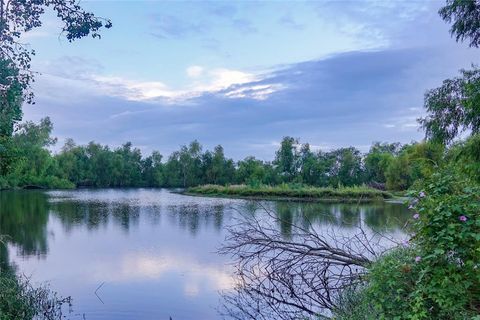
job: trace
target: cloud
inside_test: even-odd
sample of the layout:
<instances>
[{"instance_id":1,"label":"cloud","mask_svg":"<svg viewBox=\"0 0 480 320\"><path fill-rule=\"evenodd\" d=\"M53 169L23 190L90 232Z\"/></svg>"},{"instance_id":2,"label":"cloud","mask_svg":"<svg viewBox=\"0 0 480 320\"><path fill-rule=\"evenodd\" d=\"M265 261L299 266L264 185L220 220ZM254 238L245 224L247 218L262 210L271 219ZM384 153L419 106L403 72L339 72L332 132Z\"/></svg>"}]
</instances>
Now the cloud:
<instances>
[{"instance_id":1,"label":"cloud","mask_svg":"<svg viewBox=\"0 0 480 320\"><path fill-rule=\"evenodd\" d=\"M433 1L429 2L413 1L389 1L377 0L355 1L332 1L314 2L310 3L320 19L330 21L339 32L362 39L368 39L378 47L381 46L385 47L391 46L398 40L400 33L403 33L411 25L418 28L422 21L428 21L427 17L434 15L438 19L436 12L437 3Z\"/></svg>"},{"instance_id":2,"label":"cloud","mask_svg":"<svg viewBox=\"0 0 480 320\"><path fill-rule=\"evenodd\" d=\"M294 18L291 12L289 12L280 17L278 21L279 24L289 28L297 30L301 30L305 28L305 26L304 25L297 22Z\"/></svg>"},{"instance_id":3,"label":"cloud","mask_svg":"<svg viewBox=\"0 0 480 320\"><path fill-rule=\"evenodd\" d=\"M161 81L150 81L126 78L126 77L102 74L103 68L94 62L78 57L63 57L53 62L44 63L42 67L44 71L42 75L44 89L43 94L53 99L65 99L73 95L84 96L86 92L102 96L118 97L130 101L162 102L172 104L191 101L205 95L219 95L229 98L246 98L262 100L284 88L279 84L256 84L269 74L253 73L223 68L208 69L200 66L191 66L186 69L186 74L193 81L182 87L174 88ZM73 90L59 90L58 87L72 86Z\"/></svg>"},{"instance_id":4,"label":"cloud","mask_svg":"<svg viewBox=\"0 0 480 320\"><path fill-rule=\"evenodd\" d=\"M229 4L222 3L218 2L207 2L203 5L210 6L208 11L212 14L216 16L228 18L234 17L237 12L237 8L236 7Z\"/></svg>"},{"instance_id":5,"label":"cloud","mask_svg":"<svg viewBox=\"0 0 480 320\"><path fill-rule=\"evenodd\" d=\"M168 15L156 14L151 16L152 24L150 34L158 38L165 39L178 39L187 37L187 36L203 34L209 29L206 23L200 22L195 22L195 23L183 20L178 17L173 15Z\"/></svg>"},{"instance_id":6,"label":"cloud","mask_svg":"<svg viewBox=\"0 0 480 320\"><path fill-rule=\"evenodd\" d=\"M277 92L286 88L283 84L260 84L251 83L244 85L236 86L225 91L224 94L226 97L233 98L248 98L256 100L265 100L271 95Z\"/></svg>"},{"instance_id":7,"label":"cloud","mask_svg":"<svg viewBox=\"0 0 480 320\"><path fill-rule=\"evenodd\" d=\"M257 33L258 31L259 30L255 27L253 25L251 21L243 18L237 18L232 21L232 25L241 32L244 33Z\"/></svg>"},{"instance_id":8,"label":"cloud","mask_svg":"<svg viewBox=\"0 0 480 320\"><path fill-rule=\"evenodd\" d=\"M77 56L62 56L54 60L45 61L41 62L35 67L43 74L59 77L71 80L84 80L89 78L93 75L103 72L104 66L98 61L94 59L90 59Z\"/></svg>"},{"instance_id":9,"label":"cloud","mask_svg":"<svg viewBox=\"0 0 480 320\"><path fill-rule=\"evenodd\" d=\"M424 90L440 85L443 79L456 74L458 69L469 66L470 61L476 61L475 53L453 46L449 49L429 48L403 49L346 53L321 60L309 61L283 66L267 73L253 73L227 69L206 69L192 84L181 89L174 89L160 81L134 81L119 77L100 77L90 81L80 80L65 81L60 78L54 83L40 79L36 84L44 86L49 82L49 89L38 88L37 107L25 107L26 118L36 120L45 115L51 115L55 126L55 136L75 138L80 144L93 140L115 146L127 141L146 147L145 153L156 149L166 156L183 144L197 139L210 149L219 144L224 145L226 155L239 159L251 154L270 161L277 147L272 141L277 142L285 135L300 137L302 142L328 149L351 145L365 148L374 140L407 142L424 137L414 120L422 115ZM81 98L72 98L72 93L81 92ZM49 96L54 93L64 95L53 99ZM90 86L79 90L77 85Z\"/></svg>"},{"instance_id":10,"label":"cloud","mask_svg":"<svg viewBox=\"0 0 480 320\"><path fill-rule=\"evenodd\" d=\"M187 75L191 78L196 78L202 75L204 68L200 66L189 66L186 71Z\"/></svg>"},{"instance_id":11,"label":"cloud","mask_svg":"<svg viewBox=\"0 0 480 320\"><path fill-rule=\"evenodd\" d=\"M91 271L94 279L113 283L152 280L158 280L179 273L184 275L184 293L188 296L197 295L201 287L207 284L211 290L218 291L231 289L234 284L234 280L231 275L231 271L216 265L209 265L198 261L190 257L185 257L168 254L159 256L143 253L126 254L116 261L102 262L94 266ZM118 271L114 273L110 272L113 269Z\"/></svg>"}]
</instances>

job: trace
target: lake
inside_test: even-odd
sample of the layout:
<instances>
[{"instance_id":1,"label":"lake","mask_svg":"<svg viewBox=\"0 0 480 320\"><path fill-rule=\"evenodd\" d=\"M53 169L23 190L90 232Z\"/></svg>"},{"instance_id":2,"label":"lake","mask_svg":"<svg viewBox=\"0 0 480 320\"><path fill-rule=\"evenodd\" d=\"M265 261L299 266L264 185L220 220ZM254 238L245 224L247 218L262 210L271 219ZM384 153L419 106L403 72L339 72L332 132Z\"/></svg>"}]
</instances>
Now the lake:
<instances>
[{"instance_id":1,"label":"lake","mask_svg":"<svg viewBox=\"0 0 480 320\"><path fill-rule=\"evenodd\" d=\"M14 264L19 272L29 277L36 283L48 282L53 290L64 296L72 296L73 308L70 319L106 320L129 319L148 320L175 319L222 319L216 310L220 304L220 292L228 291L232 285L230 258L216 253L226 235L226 227L234 222L239 215L250 214L262 217L262 211L254 201L186 196L159 189L85 189L70 191L0 191L0 234L8 235L7 246L0 245L0 262ZM403 236L402 228L410 215L406 207L399 203L348 204L299 203L266 201L261 204L276 212L283 220L301 223L307 219L318 228L334 226L348 232L360 223L372 230L384 232L399 238ZM277 225L286 238L290 235L289 224Z\"/></svg>"}]
</instances>

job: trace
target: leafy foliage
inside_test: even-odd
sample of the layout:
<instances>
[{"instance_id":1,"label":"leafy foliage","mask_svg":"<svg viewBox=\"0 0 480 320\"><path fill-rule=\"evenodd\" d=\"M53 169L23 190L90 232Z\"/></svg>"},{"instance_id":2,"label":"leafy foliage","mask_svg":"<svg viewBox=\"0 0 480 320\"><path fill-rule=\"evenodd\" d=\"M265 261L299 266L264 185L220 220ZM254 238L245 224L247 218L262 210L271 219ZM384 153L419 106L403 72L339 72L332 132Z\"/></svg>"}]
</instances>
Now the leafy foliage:
<instances>
[{"instance_id":1,"label":"leafy foliage","mask_svg":"<svg viewBox=\"0 0 480 320\"><path fill-rule=\"evenodd\" d=\"M70 298L64 298L58 297L56 293L52 291L47 287L33 287L28 279L20 278L15 275L11 270L0 272L0 320L30 320L34 319L43 320L48 320L63 319L62 312L62 304L70 304Z\"/></svg>"},{"instance_id":2,"label":"leafy foliage","mask_svg":"<svg viewBox=\"0 0 480 320\"><path fill-rule=\"evenodd\" d=\"M417 288L413 293L414 298L413 311L419 318L440 319L464 319L467 315L480 314L480 308L480 187L472 182L469 178L462 175L450 168L446 168L445 171L433 174L431 179L426 180L412 205L416 211L414 228L415 236L413 240L418 248L421 272L416 284Z\"/></svg>"},{"instance_id":3,"label":"leafy foliage","mask_svg":"<svg viewBox=\"0 0 480 320\"><path fill-rule=\"evenodd\" d=\"M93 142L83 145L77 145L69 138L58 154L52 155L48 148L57 142L51 135L53 125L49 119L45 118L38 124L28 122L17 126L17 132L11 137L0 138L0 188L30 185L53 188L66 188L76 186L107 187L189 187L208 184L226 185L237 184L245 184L254 188L279 185L284 183L322 187L351 187L365 184L378 189L401 190L407 189L420 179L430 176L434 171L435 165L448 161L454 161L465 164L465 170L479 170L476 159L467 149L477 150L478 139L464 144L455 144L447 153L442 145L430 142L414 143L408 145L375 143L366 155L353 147L336 149L327 152L310 150L309 144L300 144L296 139L285 137L286 141L277 153L274 162L265 162L252 157L236 162L226 157L222 146L216 146L213 151L203 151L203 147L198 141L182 146L165 160L157 150L150 155L145 156L129 142L116 149Z\"/></svg>"},{"instance_id":4,"label":"leafy foliage","mask_svg":"<svg viewBox=\"0 0 480 320\"><path fill-rule=\"evenodd\" d=\"M90 35L94 38L100 38L99 32L102 27L109 28L113 25L109 20L97 17L93 13L83 10L78 1L74 0L0 0L0 60L8 61L8 69L17 71L8 77L1 79L3 80L0 87L0 94L3 98L10 90L10 88L18 86L21 88L22 95L27 102L33 102L33 93L30 89L30 84L34 79L31 70L31 59L35 52L19 40L23 34L41 26L42 26L41 18L45 11L49 8L53 10L58 18L63 22L62 31L70 42L81 38Z\"/></svg>"},{"instance_id":5,"label":"leafy foliage","mask_svg":"<svg viewBox=\"0 0 480 320\"><path fill-rule=\"evenodd\" d=\"M18 71L12 63L8 60L0 59L0 137L4 138L11 136L14 130L14 126L22 117L22 112L21 108L22 102L22 91L21 84L16 79Z\"/></svg>"},{"instance_id":6,"label":"leafy foliage","mask_svg":"<svg viewBox=\"0 0 480 320\"><path fill-rule=\"evenodd\" d=\"M469 38L471 47L479 47L480 43L480 3L476 0L447 0L446 5L439 10L439 13L442 18L449 23L453 23L450 31L453 36L454 35L457 41L463 41Z\"/></svg>"},{"instance_id":7,"label":"leafy foliage","mask_svg":"<svg viewBox=\"0 0 480 320\"><path fill-rule=\"evenodd\" d=\"M419 119L421 126L425 129L427 138L443 143L450 143L462 132L469 131L473 134L480 133L480 69L474 66L472 70L460 70L461 76L451 79L444 80L442 86L428 91L425 95L425 107L427 111L427 117Z\"/></svg>"},{"instance_id":8,"label":"leafy foliage","mask_svg":"<svg viewBox=\"0 0 480 320\"><path fill-rule=\"evenodd\" d=\"M334 310L335 319L344 320L399 319L412 319L412 311L410 307L411 299L411 294L415 289L417 279L420 270L418 264L415 263L415 251L410 248L402 248L400 247L388 252L372 264L369 269L363 284L354 285L343 292L339 300L340 307Z\"/></svg>"}]
</instances>

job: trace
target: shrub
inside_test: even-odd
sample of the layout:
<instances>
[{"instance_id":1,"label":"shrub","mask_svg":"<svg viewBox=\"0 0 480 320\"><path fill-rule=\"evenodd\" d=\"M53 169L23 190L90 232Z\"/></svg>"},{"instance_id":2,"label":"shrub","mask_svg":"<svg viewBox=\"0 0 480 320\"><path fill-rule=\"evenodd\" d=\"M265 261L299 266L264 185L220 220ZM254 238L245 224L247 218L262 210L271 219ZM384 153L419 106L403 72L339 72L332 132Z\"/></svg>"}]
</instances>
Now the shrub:
<instances>
[{"instance_id":1,"label":"shrub","mask_svg":"<svg viewBox=\"0 0 480 320\"><path fill-rule=\"evenodd\" d=\"M29 320L33 319L44 320L49 320L62 319L62 305L66 303L70 306L71 298L59 298L56 293L51 291L48 287L33 287L30 283L28 279L22 278L18 278L12 271L3 271L0 275L0 320Z\"/></svg>"},{"instance_id":2,"label":"shrub","mask_svg":"<svg viewBox=\"0 0 480 320\"><path fill-rule=\"evenodd\" d=\"M463 176L453 169L447 168L437 172L418 186L418 191L411 191L412 227L413 236L408 248L398 247L385 254L370 266L362 284L345 290L339 301L340 307L335 312L335 318L344 320L357 319L408 319L449 320L480 319L480 187L468 178Z\"/></svg>"},{"instance_id":3,"label":"shrub","mask_svg":"<svg viewBox=\"0 0 480 320\"><path fill-rule=\"evenodd\" d=\"M421 270L416 289L413 293L415 300L413 307L413 312L418 315L416 319L464 319L475 314L480 314L480 188L467 178L449 168L435 174L427 181L423 185L421 189L412 193L416 197L410 207L415 210L413 229L415 233L413 241L418 248Z\"/></svg>"},{"instance_id":4,"label":"shrub","mask_svg":"<svg viewBox=\"0 0 480 320\"><path fill-rule=\"evenodd\" d=\"M343 320L382 319L409 319L411 314L411 293L415 290L416 280L419 274L420 270L418 265L415 261L416 254L414 248L400 248L400 247L386 253L371 265L362 285L352 286L344 291L338 301L340 306L338 309L334 310L335 315L335 319Z\"/></svg>"}]
</instances>

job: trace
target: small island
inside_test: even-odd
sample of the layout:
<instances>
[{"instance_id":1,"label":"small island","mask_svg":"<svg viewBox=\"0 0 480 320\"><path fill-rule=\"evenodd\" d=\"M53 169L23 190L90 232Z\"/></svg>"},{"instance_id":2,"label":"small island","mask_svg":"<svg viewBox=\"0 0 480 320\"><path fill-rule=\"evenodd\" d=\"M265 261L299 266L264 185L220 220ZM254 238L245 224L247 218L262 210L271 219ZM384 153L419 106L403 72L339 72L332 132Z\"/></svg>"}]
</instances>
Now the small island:
<instances>
[{"instance_id":1,"label":"small island","mask_svg":"<svg viewBox=\"0 0 480 320\"><path fill-rule=\"evenodd\" d=\"M344 187L335 188L327 187L297 186L293 186L286 184L275 186L261 185L263 186L252 186L241 184L243 185L230 185L226 186L218 185L205 185L188 188L182 194L191 195L196 195L216 197L221 197L263 200L297 201L316 202L359 202L363 203L367 202L380 201L393 198L392 194L388 192L364 186Z\"/></svg>"}]
</instances>

